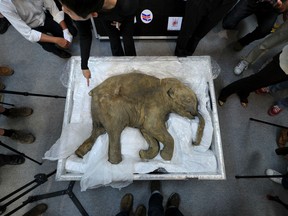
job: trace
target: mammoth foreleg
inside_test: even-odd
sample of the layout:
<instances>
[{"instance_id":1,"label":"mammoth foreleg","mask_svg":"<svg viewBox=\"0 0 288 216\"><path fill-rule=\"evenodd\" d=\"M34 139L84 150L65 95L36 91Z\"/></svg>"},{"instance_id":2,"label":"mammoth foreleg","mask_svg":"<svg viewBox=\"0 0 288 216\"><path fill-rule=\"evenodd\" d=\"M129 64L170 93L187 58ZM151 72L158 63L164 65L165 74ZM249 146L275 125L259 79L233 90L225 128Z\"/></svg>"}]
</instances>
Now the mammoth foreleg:
<instances>
[{"instance_id":1,"label":"mammoth foreleg","mask_svg":"<svg viewBox=\"0 0 288 216\"><path fill-rule=\"evenodd\" d=\"M105 133L105 128L101 127L96 127L95 129L93 128L92 132L90 137L84 141L82 145L78 147L78 148L75 152L75 154L79 157L83 158L84 155L91 150L96 140L101 134Z\"/></svg>"},{"instance_id":2,"label":"mammoth foreleg","mask_svg":"<svg viewBox=\"0 0 288 216\"><path fill-rule=\"evenodd\" d=\"M143 136L149 145L148 149L146 150L140 150L139 153L141 159L152 159L157 156L158 152L159 154L160 147L158 141L156 139L149 135L143 130L141 130L141 132Z\"/></svg>"}]
</instances>

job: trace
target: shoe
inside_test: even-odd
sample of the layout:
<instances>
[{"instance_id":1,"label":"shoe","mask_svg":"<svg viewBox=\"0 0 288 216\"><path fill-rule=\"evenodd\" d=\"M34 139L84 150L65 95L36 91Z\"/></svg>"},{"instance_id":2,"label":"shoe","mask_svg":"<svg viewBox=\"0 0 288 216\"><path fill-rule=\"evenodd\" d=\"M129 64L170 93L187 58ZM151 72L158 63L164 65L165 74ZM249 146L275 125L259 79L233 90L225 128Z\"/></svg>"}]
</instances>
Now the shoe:
<instances>
[{"instance_id":1,"label":"shoe","mask_svg":"<svg viewBox=\"0 0 288 216\"><path fill-rule=\"evenodd\" d=\"M248 99L246 98L241 98L240 101L242 107L247 108L248 106Z\"/></svg>"},{"instance_id":2,"label":"shoe","mask_svg":"<svg viewBox=\"0 0 288 216\"><path fill-rule=\"evenodd\" d=\"M167 201L166 208L172 207L176 207L179 208L180 202L180 195L177 193L172 193L168 199Z\"/></svg>"},{"instance_id":3,"label":"shoe","mask_svg":"<svg viewBox=\"0 0 288 216\"><path fill-rule=\"evenodd\" d=\"M35 137L30 133L22 132L24 131L14 130L12 128L11 132L12 130L12 135L8 137L11 138L13 140L18 141L25 144L30 144L34 142L35 141Z\"/></svg>"},{"instance_id":4,"label":"shoe","mask_svg":"<svg viewBox=\"0 0 288 216\"><path fill-rule=\"evenodd\" d=\"M23 156L19 155L8 155L0 154L0 157L2 162L0 166L7 165L19 165L24 163L25 162L25 158Z\"/></svg>"},{"instance_id":5,"label":"shoe","mask_svg":"<svg viewBox=\"0 0 288 216\"><path fill-rule=\"evenodd\" d=\"M280 135L277 141L277 143L280 148L285 147L285 146L288 141L288 129L282 129L280 133Z\"/></svg>"},{"instance_id":6,"label":"shoe","mask_svg":"<svg viewBox=\"0 0 288 216\"><path fill-rule=\"evenodd\" d=\"M0 84L0 90L4 90L6 87L1 81Z\"/></svg>"},{"instance_id":7,"label":"shoe","mask_svg":"<svg viewBox=\"0 0 288 216\"><path fill-rule=\"evenodd\" d=\"M156 191L160 193L161 193L161 182L158 180L153 180L151 181L150 182L150 188L151 194Z\"/></svg>"},{"instance_id":8,"label":"shoe","mask_svg":"<svg viewBox=\"0 0 288 216\"><path fill-rule=\"evenodd\" d=\"M241 61L240 61L236 67L234 69L234 73L235 75L239 75L241 74L246 70L247 70L249 63L247 61L243 60Z\"/></svg>"},{"instance_id":9,"label":"shoe","mask_svg":"<svg viewBox=\"0 0 288 216\"><path fill-rule=\"evenodd\" d=\"M263 87L261 88L256 90L255 93L258 94L265 94L270 93L269 87Z\"/></svg>"},{"instance_id":10,"label":"shoe","mask_svg":"<svg viewBox=\"0 0 288 216\"><path fill-rule=\"evenodd\" d=\"M42 203L40 204L39 204L34 207L23 215L24 216L38 216L44 213L48 208L48 206L46 204Z\"/></svg>"},{"instance_id":11,"label":"shoe","mask_svg":"<svg viewBox=\"0 0 288 216\"><path fill-rule=\"evenodd\" d=\"M218 104L219 106L223 106L225 103L225 102L219 99L218 100Z\"/></svg>"},{"instance_id":12,"label":"shoe","mask_svg":"<svg viewBox=\"0 0 288 216\"><path fill-rule=\"evenodd\" d=\"M274 105L269 108L268 113L270 116L274 116L279 114L279 113L283 111L283 109L281 109L278 105Z\"/></svg>"},{"instance_id":13,"label":"shoe","mask_svg":"<svg viewBox=\"0 0 288 216\"><path fill-rule=\"evenodd\" d=\"M143 205L139 205L136 210L134 215L137 216L146 216L146 207Z\"/></svg>"},{"instance_id":14,"label":"shoe","mask_svg":"<svg viewBox=\"0 0 288 216\"><path fill-rule=\"evenodd\" d=\"M233 49L235 51L240 51L246 46L243 45L238 41L237 40L234 44Z\"/></svg>"},{"instance_id":15,"label":"shoe","mask_svg":"<svg viewBox=\"0 0 288 216\"><path fill-rule=\"evenodd\" d=\"M6 109L5 111L5 115L4 113L2 114L10 118L22 117L26 117L31 115L33 113L33 109L26 107L21 107L19 108L14 108Z\"/></svg>"},{"instance_id":16,"label":"shoe","mask_svg":"<svg viewBox=\"0 0 288 216\"><path fill-rule=\"evenodd\" d=\"M57 48L53 51L53 53L61 58L70 58L71 56L71 54L64 50Z\"/></svg>"},{"instance_id":17,"label":"shoe","mask_svg":"<svg viewBox=\"0 0 288 216\"><path fill-rule=\"evenodd\" d=\"M8 29L9 26L11 25L9 21L4 17L2 18L0 18L0 34L4 34Z\"/></svg>"},{"instance_id":18,"label":"shoe","mask_svg":"<svg viewBox=\"0 0 288 216\"><path fill-rule=\"evenodd\" d=\"M11 76L14 72L15 71L11 68L7 67L0 67L0 76Z\"/></svg>"},{"instance_id":19,"label":"shoe","mask_svg":"<svg viewBox=\"0 0 288 216\"><path fill-rule=\"evenodd\" d=\"M121 200L120 206L120 210L122 213L122 211L130 213L131 209L132 211L133 203L133 195L130 193L128 193L124 195Z\"/></svg>"},{"instance_id":20,"label":"shoe","mask_svg":"<svg viewBox=\"0 0 288 216\"><path fill-rule=\"evenodd\" d=\"M267 174L265 175L282 175L282 174L272 169L266 169L265 173ZM276 183L281 184L282 182L282 178L271 178L269 179Z\"/></svg>"}]
</instances>

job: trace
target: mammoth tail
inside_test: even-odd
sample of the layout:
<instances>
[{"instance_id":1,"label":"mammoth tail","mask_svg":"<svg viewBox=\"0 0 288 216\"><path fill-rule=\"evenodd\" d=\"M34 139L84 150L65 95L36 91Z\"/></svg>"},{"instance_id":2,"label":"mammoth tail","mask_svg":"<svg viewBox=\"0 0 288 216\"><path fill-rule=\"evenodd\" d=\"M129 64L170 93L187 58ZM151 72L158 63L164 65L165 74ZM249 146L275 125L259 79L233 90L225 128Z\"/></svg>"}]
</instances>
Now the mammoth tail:
<instances>
[{"instance_id":1,"label":"mammoth tail","mask_svg":"<svg viewBox=\"0 0 288 216\"><path fill-rule=\"evenodd\" d=\"M202 138L205 125L205 121L203 117L200 113L198 113L199 123L196 135L196 139L193 143L193 145L200 145Z\"/></svg>"}]
</instances>

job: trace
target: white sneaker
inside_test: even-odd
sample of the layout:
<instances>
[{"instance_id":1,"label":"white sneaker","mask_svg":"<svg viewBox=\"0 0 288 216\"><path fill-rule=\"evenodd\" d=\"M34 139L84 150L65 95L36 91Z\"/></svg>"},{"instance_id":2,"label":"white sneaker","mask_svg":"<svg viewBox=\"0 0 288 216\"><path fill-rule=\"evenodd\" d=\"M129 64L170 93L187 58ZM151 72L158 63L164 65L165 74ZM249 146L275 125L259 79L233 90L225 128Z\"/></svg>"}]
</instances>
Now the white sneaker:
<instances>
[{"instance_id":1,"label":"white sneaker","mask_svg":"<svg viewBox=\"0 0 288 216\"><path fill-rule=\"evenodd\" d=\"M282 175L282 174L272 169L266 169L266 175ZM282 184L282 178L271 178L269 179L276 183L281 184Z\"/></svg>"},{"instance_id":2,"label":"white sneaker","mask_svg":"<svg viewBox=\"0 0 288 216\"><path fill-rule=\"evenodd\" d=\"M249 63L245 60L241 60L234 69L234 73L235 75L239 75L244 72L244 69L245 71L248 67Z\"/></svg>"}]
</instances>

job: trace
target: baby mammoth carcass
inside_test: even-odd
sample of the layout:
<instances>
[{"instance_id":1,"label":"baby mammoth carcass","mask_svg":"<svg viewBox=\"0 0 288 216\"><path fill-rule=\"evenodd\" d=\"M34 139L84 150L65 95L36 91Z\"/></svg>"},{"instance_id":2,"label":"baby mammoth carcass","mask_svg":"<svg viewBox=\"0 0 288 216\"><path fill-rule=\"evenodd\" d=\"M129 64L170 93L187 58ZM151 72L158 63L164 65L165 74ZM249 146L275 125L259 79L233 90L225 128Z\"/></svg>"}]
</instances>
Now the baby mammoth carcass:
<instances>
[{"instance_id":1,"label":"baby mammoth carcass","mask_svg":"<svg viewBox=\"0 0 288 216\"><path fill-rule=\"evenodd\" d=\"M109 146L108 155L109 161L113 164L117 164L122 161L120 140L121 134L125 127L131 127L138 128L149 145L148 150L140 150L139 154L142 159L151 159L157 156L160 150L159 142L161 142L164 146L160 153L161 157L165 160L171 160L174 148L174 140L167 130L165 123L170 113L176 113L184 117L191 119L195 116L199 117L199 123L196 141L192 144L199 145L202 138L205 122L203 118L197 111L198 104L196 94L188 87L175 78L171 78L159 79L155 77L136 72L114 76L107 79L89 93L92 97L91 105L91 109L93 124L92 134L75 152L79 157L83 157L88 151L90 151L98 136L107 132L109 137Z\"/></svg>"}]
</instances>

